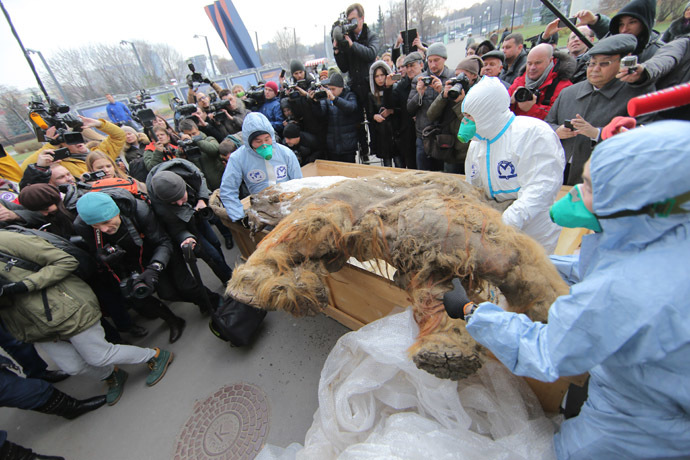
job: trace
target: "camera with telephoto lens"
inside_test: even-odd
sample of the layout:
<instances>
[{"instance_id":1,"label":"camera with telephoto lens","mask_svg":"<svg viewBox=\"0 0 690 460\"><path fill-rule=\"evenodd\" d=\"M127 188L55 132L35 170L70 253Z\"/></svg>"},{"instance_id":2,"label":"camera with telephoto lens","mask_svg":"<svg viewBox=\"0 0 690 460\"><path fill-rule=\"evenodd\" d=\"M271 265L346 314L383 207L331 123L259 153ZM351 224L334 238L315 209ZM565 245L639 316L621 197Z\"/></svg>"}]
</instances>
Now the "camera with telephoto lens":
<instances>
[{"instance_id":1,"label":"camera with telephoto lens","mask_svg":"<svg viewBox=\"0 0 690 460\"><path fill-rule=\"evenodd\" d=\"M29 104L29 118L32 123L38 141L42 142L46 142L45 133L50 127L55 127L56 131L54 137L50 141L54 144L60 144L75 145L85 142L81 133L83 123L80 118L70 113L70 107L64 104L60 104L50 98L47 105L43 102L40 96L33 96Z\"/></svg>"},{"instance_id":2,"label":"camera with telephoto lens","mask_svg":"<svg viewBox=\"0 0 690 460\"><path fill-rule=\"evenodd\" d=\"M319 100L328 98L326 88L323 86L321 82L313 81L309 89L314 91L313 96L315 100Z\"/></svg>"},{"instance_id":3,"label":"camera with telephoto lens","mask_svg":"<svg viewBox=\"0 0 690 460\"><path fill-rule=\"evenodd\" d=\"M199 160L201 156L201 151L193 139L182 139L178 141L178 148L181 152L183 157L191 161Z\"/></svg>"},{"instance_id":4,"label":"camera with telephoto lens","mask_svg":"<svg viewBox=\"0 0 690 460\"><path fill-rule=\"evenodd\" d=\"M339 48L345 48L349 45L345 39L346 35L352 34L357 27L357 19L354 18L350 20L347 19L347 15L343 11L340 15L337 21L333 24L331 34L332 39L336 42Z\"/></svg>"},{"instance_id":5,"label":"camera with telephoto lens","mask_svg":"<svg viewBox=\"0 0 690 460\"><path fill-rule=\"evenodd\" d=\"M265 102L264 84L260 84L258 85L252 85L249 89L245 94L246 97L245 102L246 107L250 110L259 106Z\"/></svg>"},{"instance_id":6,"label":"camera with telephoto lens","mask_svg":"<svg viewBox=\"0 0 690 460\"><path fill-rule=\"evenodd\" d=\"M431 85L433 81L433 77L431 76L420 76L419 79L423 82L425 86L429 86Z\"/></svg>"},{"instance_id":7,"label":"camera with telephoto lens","mask_svg":"<svg viewBox=\"0 0 690 460\"><path fill-rule=\"evenodd\" d=\"M310 84L308 80L303 79L297 81L293 84L289 84L286 88L290 91L288 96L293 99L299 98L302 94L295 90L298 87L307 92L310 88Z\"/></svg>"},{"instance_id":8,"label":"camera with telephoto lens","mask_svg":"<svg viewBox=\"0 0 690 460\"><path fill-rule=\"evenodd\" d=\"M132 118L146 128L151 128L153 125L153 120L155 119L155 115L152 109L147 109L147 104L155 101L148 90L144 89L140 89L139 94L128 99L128 107L132 114Z\"/></svg>"},{"instance_id":9,"label":"camera with telephoto lens","mask_svg":"<svg viewBox=\"0 0 690 460\"><path fill-rule=\"evenodd\" d=\"M105 171L101 170L96 170L98 171L88 172L83 174L81 179L85 182L91 182L99 180L104 178L106 175Z\"/></svg>"},{"instance_id":10,"label":"camera with telephoto lens","mask_svg":"<svg viewBox=\"0 0 690 460\"><path fill-rule=\"evenodd\" d=\"M153 289L141 280L141 274L133 271L130 276L120 281L119 287L122 294L125 298L143 299L151 295L153 291Z\"/></svg>"},{"instance_id":11,"label":"camera with telephoto lens","mask_svg":"<svg viewBox=\"0 0 690 460\"><path fill-rule=\"evenodd\" d=\"M181 119L188 118L197 111L197 106L194 104L190 104L186 103L178 97L173 97L169 102L169 106L175 113L175 119Z\"/></svg>"},{"instance_id":12,"label":"camera with telephoto lens","mask_svg":"<svg viewBox=\"0 0 690 460\"><path fill-rule=\"evenodd\" d=\"M465 74L461 72L455 77L447 80L446 84L451 84L453 85L448 91L447 95L449 99L453 100L457 99L463 90L466 95L469 90L470 86L470 82L468 78Z\"/></svg>"},{"instance_id":13,"label":"camera with telephoto lens","mask_svg":"<svg viewBox=\"0 0 690 460\"><path fill-rule=\"evenodd\" d=\"M531 90L525 87L521 87L515 90L514 95L516 102L522 102L531 101L533 98L533 96L539 97L541 93L538 89Z\"/></svg>"}]
</instances>

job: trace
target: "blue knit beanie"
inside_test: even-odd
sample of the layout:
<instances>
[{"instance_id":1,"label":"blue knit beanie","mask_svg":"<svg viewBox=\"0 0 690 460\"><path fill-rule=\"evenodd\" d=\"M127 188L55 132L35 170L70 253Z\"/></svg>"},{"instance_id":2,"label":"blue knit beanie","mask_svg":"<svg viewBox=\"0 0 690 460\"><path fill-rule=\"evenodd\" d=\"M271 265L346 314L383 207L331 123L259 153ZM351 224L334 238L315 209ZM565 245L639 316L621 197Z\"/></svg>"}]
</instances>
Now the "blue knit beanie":
<instances>
[{"instance_id":1,"label":"blue knit beanie","mask_svg":"<svg viewBox=\"0 0 690 460\"><path fill-rule=\"evenodd\" d=\"M77 210L79 215L86 224L91 225L107 221L120 214L120 210L112 198L107 194L100 192L88 192L77 201Z\"/></svg>"}]
</instances>

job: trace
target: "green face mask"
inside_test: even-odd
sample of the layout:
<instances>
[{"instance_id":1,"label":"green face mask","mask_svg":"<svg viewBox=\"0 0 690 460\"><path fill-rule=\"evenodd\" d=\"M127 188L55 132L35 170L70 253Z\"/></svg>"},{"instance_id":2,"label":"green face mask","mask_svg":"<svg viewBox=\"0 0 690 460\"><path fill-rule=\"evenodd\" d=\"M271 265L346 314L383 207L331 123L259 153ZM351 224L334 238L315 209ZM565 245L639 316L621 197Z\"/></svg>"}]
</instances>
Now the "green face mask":
<instances>
[{"instance_id":1,"label":"green face mask","mask_svg":"<svg viewBox=\"0 0 690 460\"><path fill-rule=\"evenodd\" d=\"M458 134L458 138L462 143L467 143L475 136L476 130L476 126L475 122L470 120L466 118L463 118Z\"/></svg>"},{"instance_id":2,"label":"green face mask","mask_svg":"<svg viewBox=\"0 0 690 460\"><path fill-rule=\"evenodd\" d=\"M598 232L602 232L602 229L596 216L586 208L582 199L579 187L579 185L572 188L568 194L553 204L550 210L550 216L552 221L558 225L569 228L586 228Z\"/></svg>"},{"instance_id":3,"label":"green face mask","mask_svg":"<svg viewBox=\"0 0 690 460\"><path fill-rule=\"evenodd\" d=\"M272 151L273 149L271 144L263 144L255 150L260 155L266 160L270 160L272 157Z\"/></svg>"},{"instance_id":4,"label":"green face mask","mask_svg":"<svg viewBox=\"0 0 690 460\"><path fill-rule=\"evenodd\" d=\"M245 94L244 92L238 92L235 96L238 98L242 98Z\"/></svg>"}]
</instances>

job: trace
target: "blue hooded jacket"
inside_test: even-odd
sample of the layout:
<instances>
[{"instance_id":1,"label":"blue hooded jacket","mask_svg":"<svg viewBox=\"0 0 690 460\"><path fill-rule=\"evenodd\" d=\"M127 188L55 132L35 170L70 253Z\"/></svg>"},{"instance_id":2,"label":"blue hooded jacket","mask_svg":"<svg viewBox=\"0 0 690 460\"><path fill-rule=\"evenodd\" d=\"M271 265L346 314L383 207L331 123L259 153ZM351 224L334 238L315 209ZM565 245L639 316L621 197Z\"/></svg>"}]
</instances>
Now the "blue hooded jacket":
<instances>
[{"instance_id":1,"label":"blue hooded jacket","mask_svg":"<svg viewBox=\"0 0 690 460\"><path fill-rule=\"evenodd\" d=\"M690 258L690 201L681 205L683 213L665 216L642 214L604 219L620 211L637 211L648 205L676 197L690 191L686 166L690 133L690 122L667 121L632 130L614 137L598 145L591 156L592 200L594 213L599 217L603 232L583 237L580 257L558 258L559 269L573 285L569 294L558 298L549 311L548 324L533 322L524 315L506 312L491 303L482 303L468 323L467 329L474 338L487 347L514 373L545 381L590 372L589 396L579 415L564 422L554 440L558 459L659 458L688 458L690 447L690 288L687 269Z\"/></svg>"},{"instance_id":2,"label":"blue hooded jacket","mask_svg":"<svg viewBox=\"0 0 690 460\"><path fill-rule=\"evenodd\" d=\"M268 119L261 113L254 112L247 115L243 123L242 134L244 141L244 145L230 155L221 181L220 192L221 199L231 220L236 221L243 218L245 214L242 204L239 199L239 189L243 179L249 190L250 194L255 194L271 185L297 178L302 178L302 174L297 157L290 149L277 143L275 139L275 133ZM273 151L271 160L266 160L250 146L248 140L252 134L258 131L268 132L273 140Z\"/></svg>"}]
</instances>

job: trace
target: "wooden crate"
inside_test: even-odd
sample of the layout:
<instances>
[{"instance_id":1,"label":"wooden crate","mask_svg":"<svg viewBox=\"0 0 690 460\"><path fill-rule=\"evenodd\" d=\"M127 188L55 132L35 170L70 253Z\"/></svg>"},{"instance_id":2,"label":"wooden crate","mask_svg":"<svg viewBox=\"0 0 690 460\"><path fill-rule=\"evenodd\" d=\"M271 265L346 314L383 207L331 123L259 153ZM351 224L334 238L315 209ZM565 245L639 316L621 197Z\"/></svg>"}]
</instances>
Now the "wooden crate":
<instances>
[{"instance_id":1,"label":"wooden crate","mask_svg":"<svg viewBox=\"0 0 690 460\"><path fill-rule=\"evenodd\" d=\"M330 294L329 306L324 310L325 314L351 329L355 330L390 313L396 307L407 308L412 302L406 292L396 286L388 278L348 263L339 271L328 275L326 281ZM402 169L378 166L344 163L320 160L301 167L304 177L319 176L341 176L353 178L375 175L383 171L407 171ZM527 378L525 379L537 396L544 410L548 412L556 412L571 382L581 386L584 382L587 376L563 378L550 384ZM243 257L248 258L265 234L255 235L253 240L249 235L249 231L240 225L231 223L230 228L233 238ZM581 238L588 231L579 229L564 229L561 233L555 253L560 255L571 254L578 248ZM559 198L569 192L571 187L563 186L559 194ZM249 199L244 200L245 207L249 207Z\"/></svg>"}]
</instances>

